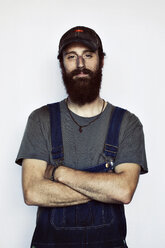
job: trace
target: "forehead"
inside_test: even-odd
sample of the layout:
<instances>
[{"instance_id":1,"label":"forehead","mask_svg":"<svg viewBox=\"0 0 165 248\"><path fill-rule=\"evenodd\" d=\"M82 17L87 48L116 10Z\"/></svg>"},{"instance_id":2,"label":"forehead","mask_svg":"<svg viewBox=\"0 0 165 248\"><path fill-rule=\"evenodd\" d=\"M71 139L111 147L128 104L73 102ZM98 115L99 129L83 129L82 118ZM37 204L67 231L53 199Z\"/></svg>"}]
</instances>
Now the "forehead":
<instances>
[{"instance_id":1,"label":"forehead","mask_svg":"<svg viewBox=\"0 0 165 248\"><path fill-rule=\"evenodd\" d=\"M88 47L81 43L73 43L69 45L64 49L64 54L74 52L78 53L81 52L89 51L95 53L97 53L97 51L93 51Z\"/></svg>"}]
</instances>

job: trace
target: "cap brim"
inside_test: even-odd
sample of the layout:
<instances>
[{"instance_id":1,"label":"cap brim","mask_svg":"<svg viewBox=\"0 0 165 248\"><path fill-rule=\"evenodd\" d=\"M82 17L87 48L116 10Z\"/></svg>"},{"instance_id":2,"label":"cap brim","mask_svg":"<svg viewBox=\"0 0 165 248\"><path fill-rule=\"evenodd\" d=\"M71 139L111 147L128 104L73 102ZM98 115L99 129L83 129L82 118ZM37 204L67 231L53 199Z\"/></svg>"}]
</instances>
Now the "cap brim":
<instances>
[{"instance_id":1,"label":"cap brim","mask_svg":"<svg viewBox=\"0 0 165 248\"><path fill-rule=\"evenodd\" d=\"M97 46L90 41L78 38L73 39L73 38L71 39L69 41L69 39L65 41L65 42L60 48L59 54L61 54L62 51L69 45L73 43L80 43L85 45L91 49L92 51L96 51L98 48Z\"/></svg>"}]
</instances>

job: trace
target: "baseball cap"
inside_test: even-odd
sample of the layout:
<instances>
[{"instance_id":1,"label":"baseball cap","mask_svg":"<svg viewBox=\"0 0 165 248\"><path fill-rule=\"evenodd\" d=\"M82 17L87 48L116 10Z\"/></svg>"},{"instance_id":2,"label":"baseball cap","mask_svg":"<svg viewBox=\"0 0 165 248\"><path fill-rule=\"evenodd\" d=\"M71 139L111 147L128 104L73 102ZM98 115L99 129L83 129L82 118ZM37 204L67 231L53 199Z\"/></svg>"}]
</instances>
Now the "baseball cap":
<instances>
[{"instance_id":1,"label":"baseball cap","mask_svg":"<svg viewBox=\"0 0 165 248\"><path fill-rule=\"evenodd\" d=\"M95 51L100 48L101 50L102 51L103 51L102 44L100 37L98 35L94 30L87 27L81 26L76 26L67 31L61 38L59 44L59 52L58 59L62 53L63 49L70 44L75 42L82 43L88 47L93 51Z\"/></svg>"}]
</instances>

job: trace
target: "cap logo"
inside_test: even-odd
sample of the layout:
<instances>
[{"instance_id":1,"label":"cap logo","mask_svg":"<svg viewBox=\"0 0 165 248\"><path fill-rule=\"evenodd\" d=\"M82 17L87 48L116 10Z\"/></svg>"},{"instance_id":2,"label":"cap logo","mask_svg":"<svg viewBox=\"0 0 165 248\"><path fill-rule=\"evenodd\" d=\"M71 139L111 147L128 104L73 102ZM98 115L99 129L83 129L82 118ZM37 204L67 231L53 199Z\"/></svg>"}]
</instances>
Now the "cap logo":
<instances>
[{"instance_id":1,"label":"cap logo","mask_svg":"<svg viewBox=\"0 0 165 248\"><path fill-rule=\"evenodd\" d=\"M74 31L76 32L83 32L85 31L81 29L77 29L77 30Z\"/></svg>"}]
</instances>

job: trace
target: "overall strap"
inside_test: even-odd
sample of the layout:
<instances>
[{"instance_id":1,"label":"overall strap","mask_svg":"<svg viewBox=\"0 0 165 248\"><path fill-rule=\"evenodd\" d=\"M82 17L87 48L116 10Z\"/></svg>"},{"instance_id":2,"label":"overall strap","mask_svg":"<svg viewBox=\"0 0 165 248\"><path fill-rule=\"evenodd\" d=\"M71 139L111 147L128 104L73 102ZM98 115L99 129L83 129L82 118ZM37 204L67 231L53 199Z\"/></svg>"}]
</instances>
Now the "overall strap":
<instances>
[{"instance_id":1,"label":"overall strap","mask_svg":"<svg viewBox=\"0 0 165 248\"><path fill-rule=\"evenodd\" d=\"M125 112L126 112L126 110L118 107L115 107L112 113L112 115L110 121L108 132L104 148L104 153L105 155L110 157L111 159L111 166L113 166L113 161L114 163L117 154L119 143L118 144L119 139L119 135L121 123Z\"/></svg>"},{"instance_id":2,"label":"overall strap","mask_svg":"<svg viewBox=\"0 0 165 248\"><path fill-rule=\"evenodd\" d=\"M60 108L60 104L58 101L57 103L49 104L48 105L50 116L51 135L52 151L52 156L54 160L61 159L59 160L63 160L64 155L63 150L62 134L61 129L61 121Z\"/></svg>"}]
</instances>

